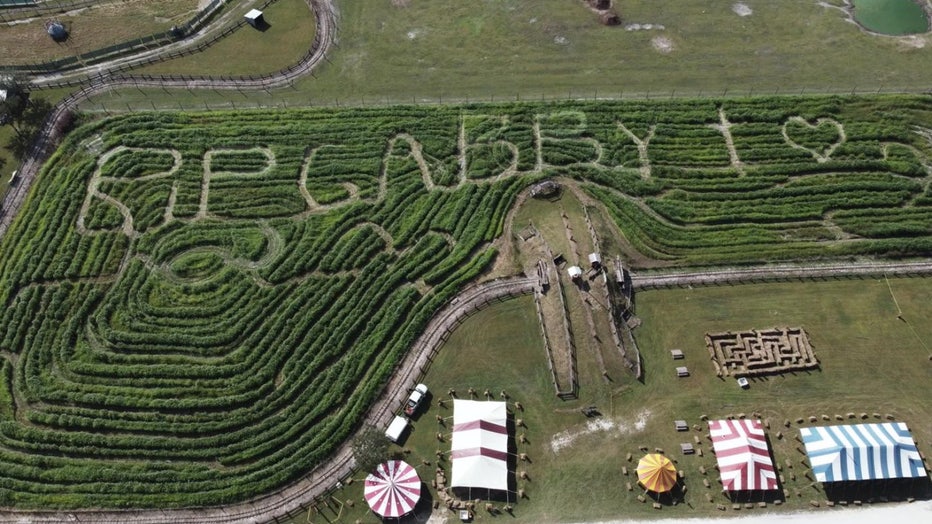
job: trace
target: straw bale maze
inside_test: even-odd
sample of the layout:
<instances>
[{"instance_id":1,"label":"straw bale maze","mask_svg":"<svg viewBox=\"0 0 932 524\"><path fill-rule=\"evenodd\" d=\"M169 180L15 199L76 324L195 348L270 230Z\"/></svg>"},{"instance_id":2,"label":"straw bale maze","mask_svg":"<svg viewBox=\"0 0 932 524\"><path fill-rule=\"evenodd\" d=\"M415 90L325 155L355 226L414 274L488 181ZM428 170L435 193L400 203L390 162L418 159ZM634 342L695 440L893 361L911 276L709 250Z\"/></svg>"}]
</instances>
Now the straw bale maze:
<instances>
[{"instance_id":1,"label":"straw bale maze","mask_svg":"<svg viewBox=\"0 0 932 524\"><path fill-rule=\"evenodd\" d=\"M603 205L639 252L672 265L709 264L862 255L927 255L932 252L932 196L929 191L932 138L929 97L860 98L810 97L736 100L526 103L487 105L203 113L132 114L91 122L75 130L45 166L0 247L0 505L33 508L198 506L240 501L291 483L325 460L358 427L400 361L438 309L492 266L506 215L520 192L545 176L570 177Z\"/></svg>"},{"instance_id":2,"label":"straw bale maze","mask_svg":"<svg viewBox=\"0 0 932 524\"><path fill-rule=\"evenodd\" d=\"M818 362L814 354L806 332L801 328L776 328L765 330L752 330L735 333L730 332L706 334L705 340L718 376L753 376L814 368L818 366Z\"/></svg>"}]
</instances>

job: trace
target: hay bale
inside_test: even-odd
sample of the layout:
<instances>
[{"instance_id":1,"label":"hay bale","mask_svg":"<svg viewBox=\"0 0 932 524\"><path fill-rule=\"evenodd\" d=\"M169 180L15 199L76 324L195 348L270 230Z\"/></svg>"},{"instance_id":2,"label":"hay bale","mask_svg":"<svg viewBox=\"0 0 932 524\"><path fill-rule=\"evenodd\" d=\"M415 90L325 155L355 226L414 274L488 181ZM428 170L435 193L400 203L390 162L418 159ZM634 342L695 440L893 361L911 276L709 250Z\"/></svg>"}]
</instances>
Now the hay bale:
<instances>
[{"instance_id":1,"label":"hay bale","mask_svg":"<svg viewBox=\"0 0 932 524\"><path fill-rule=\"evenodd\" d=\"M789 419L785 419L784 424L785 427L789 428L791 425L791 423Z\"/></svg>"},{"instance_id":2,"label":"hay bale","mask_svg":"<svg viewBox=\"0 0 932 524\"><path fill-rule=\"evenodd\" d=\"M778 440L782 440L783 436L783 435L782 431L779 431L776 433L776 437Z\"/></svg>"},{"instance_id":3,"label":"hay bale","mask_svg":"<svg viewBox=\"0 0 932 524\"><path fill-rule=\"evenodd\" d=\"M812 507L816 507L816 508L820 507L820 502L816 500L810 500L809 503Z\"/></svg>"},{"instance_id":4,"label":"hay bale","mask_svg":"<svg viewBox=\"0 0 932 524\"><path fill-rule=\"evenodd\" d=\"M864 412L863 411L860 415L860 417L863 421L864 420L868 418L868 414Z\"/></svg>"},{"instance_id":5,"label":"hay bale","mask_svg":"<svg viewBox=\"0 0 932 524\"><path fill-rule=\"evenodd\" d=\"M885 417L888 420L895 420L895 417L891 414L886 414Z\"/></svg>"},{"instance_id":6,"label":"hay bale","mask_svg":"<svg viewBox=\"0 0 932 524\"><path fill-rule=\"evenodd\" d=\"M778 506L782 504L784 502L780 499L777 499L773 501L774 505Z\"/></svg>"},{"instance_id":7,"label":"hay bale","mask_svg":"<svg viewBox=\"0 0 932 524\"><path fill-rule=\"evenodd\" d=\"M879 419L881 418L881 414L879 413L875 412L872 414L874 418Z\"/></svg>"},{"instance_id":8,"label":"hay bale","mask_svg":"<svg viewBox=\"0 0 932 524\"><path fill-rule=\"evenodd\" d=\"M623 466L622 469L622 474L626 476L628 475L628 471L627 467Z\"/></svg>"},{"instance_id":9,"label":"hay bale","mask_svg":"<svg viewBox=\"0 0 932 524\"><path fill-rule=\"evenodd\" d=\"M633 491L633 486L631 482L630 481L626 483L626 488L628 492Z\"/></svg>"},{"instance_id":10,"label":"hay bale","mask_svg":"<svg viewBox=\"0 0 932 524\"><path fill-rule=\"evenodd\" d=\"M662 505L660 503L654 502L652 505L653 509L658 510L662 509Z\"/></svg>"},{"instance_id":11,"label":"hay bale","mask_svg":"<svg viewBox=\"0 0 932 524\"><path fill-rule=\"evenodd\" d=\"M753 509L754 507L755 506L751 503L749 502L745 504L745 509Z\"/></svg>"},{"instance_id":12,"label":"hay bale","mask_svg":"<svg viewBox=\"0 0 932 524\"><path fill-rule=\"evenodd\" d=\"M847 418L851 419L855 418L856 414L852 412L848 412L846 416L847 416Z\"/></svg>"},{"instance_id":13,"label":"hay bale","mask_svg":"<svg viewBox=\"0 0 932 524\"><path fill-rule=\"evenodd\" d=\"M762 508L766 508L767 507L767 503L763 501L762 501L758 503L758 507Z\"/></svg>"},{"instance_id":14,"label":"hay bale","mask_svg":"<svg viewBox=\"0 0 932 524\"><path fill-rule=\"evenodd\" d=\"M706 414L703 414L699 416L702 421L706 421L708 420L708 416Z\"/></svg>"},{"instance_id":15,"label":"hay bale","mask_svg":"<svg viewBox=\"0 0 932 524\"><path fill-rule=\"evenodd\" d=\"M721 511L725 511L727 508L725 505L719 504L717 505L717 509Z\"/></svg>"},{"instance_id":16,"label":"hay bale","mask_svg":"<svg viewBox=\"0 0 932 524\"><path fill-rule=\"evenodd\" d=\"M633 460L633 456L631 452L627 453L626 458L627 461L630 462Z\"/></svg>"},{"instance_id":17,"label":"hay bale","mask_svg":"<svg viewBox=\"0 0 932 524\"><path fill-rule=\"evenodd\" d=\"M703 484L706 488L710 488L711 486L711 485L708 479L706 478L703 479Z\"/></svg>"},{"instance_id":18,"label":"hay bale","mask_svg":"<svg viewBox=\"0 0 932 524\"><path fill-rule=\"evenodd\" d=\"M840 421L844 419L843 418L840 414L835 414L834 416L836 420Z\"/></svg>"},{"instance_id":19,"label":"hay bale","mask_svg":"<svg viewBox=\"0 0 932 524\"><path fill-rule=\"evenodd\" d=\"M830 419L831 418L827 415L825 414L822 414L821 417L823 421L829 421Z\"/></svg>"},{"instance_id":20,"label":"hay bale","mask_svg":"<svg viewBox=\"0 0 932 524\"><path fill-rule=\"evenodd\" d=\"M801 418L797 418L796 421L797 424L801 424L805 423L805 421L804 419L800 417Z\"/></svg>"},{"instance_id":21,"label":"hay bale","mask_svg":"<svg viewBox=\"0 0 932 524\"><path fill-rule=\"evenodd\" d=\"M809 422L812 423L816 422L817 421L817 417L813 416L809 416Z\"/></svg>"},{"instance_id":22,"label":"hay bale","mask_svg":"<svg viewBox=\"0 0 932 524\"><path fill-rule=\"evenodd\" d=\"M638 501L642 503L643 503L647 500L646 499L644 495L638 495L637 498Z\"/></svg>"}]
</instances>

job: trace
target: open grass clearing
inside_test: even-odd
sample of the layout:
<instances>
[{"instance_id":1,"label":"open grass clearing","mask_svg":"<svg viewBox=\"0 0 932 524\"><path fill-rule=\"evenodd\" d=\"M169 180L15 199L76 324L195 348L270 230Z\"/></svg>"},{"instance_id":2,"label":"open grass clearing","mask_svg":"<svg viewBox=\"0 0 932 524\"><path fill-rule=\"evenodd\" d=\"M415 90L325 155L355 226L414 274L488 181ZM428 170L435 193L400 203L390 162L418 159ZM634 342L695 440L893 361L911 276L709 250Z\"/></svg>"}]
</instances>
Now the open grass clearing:
<instances>
[{"instance_id":1,"label":"open grass clearing","mask_svg":"<svg viewBox=\"0 0 932 524\"><path fill-rule=\"evenodd\" d=\"M290 90L248 95L240 102L265 105L398 103L425 99L430 101L561 98L691 96L728 93L866 92L926 89L931 79L929 35L890 39L866 34L846 20L845 12L807 0L741 2L753 12L745 17L732 10L732 1L712 5L700 0L619 1L617 9L623 20L622 27L604 27L580 1L567 4L565 0L510 0L502 2L407 2L401 8L390 2L339 2L339 46L329 54L330 61ZM122 91L119 103L141 108L154 105L229 107L229 100L182 91ZM235 51L225 62L236 61Z\"/></svg>"},{"instance_id":2,"label":"open grass clearing","mask_svg":"<svg viewBox=\"0 0 932 524\"><path fill-rule=\"evenodd\" d=\"M172 26L184 23L196 14L199 0L136 0L127 2L104 2L98 6L47 16L38 17L13 24L0 25L0 46L4 51L0 61L4 65L18 65L38 63L78 55L130 40L169 30ZM69 32L68 40L57 44L46 33L45 24L50 18L64 23Z\"/></svg>"},{"instance_id":3,"label":"open grass clearing","mask_svg":"<svg viewBox=\"0 0 932 524\"><path fill-rule=\"evenodd\" d=\"M561 402L553 396L530 297L508 301L478 313L459 328L437 355L424 381L431 387L435 398L447 398L447 388L455 388L461 398L468 387L496 392L505 389L526 408L519 416L526 421L529 446L517 446L534 461L517 465L529 473L531 482L518 481L530 498L516 505L514 522L564 522L619 518L695 517L721 515L703 496L709 491L717 503L727 500L718 493L714 454L703 430L675 433L672 421L681 418L698 425L702 414L712 417L758 412L772 423L767 432L790 495L782 508L742 510L742 515L806 510L811 499L825 500L819 484L811 485L795 439L798 417L819 416L818 425L838 424L833 415L851 412L891 414L908 423L923 454L932 452L926 385L932 376L927 352L916 336L929 343L932 330L923 320L928 314L927 298L932 292L932 279L893 279L887 284L883 279L788 283L645 292L638 295L638 313L645 321L637 331L647 372L643 384L627 379L608 385L583 376L579 401ZM823 370L754 380L749 390L741 391L732 380L717 380L703 343L705 331L786 325L805 326ZM641 445L662 447L686 474L686 503L656 511L634 498L640 491L627 492L625 482L637 483L633 472ZM434 470L435 450L449 448L449 443L438 443L436 415L451 416L450 409L439 408L435 402L414 422L414 429L404 446L412 451L406 456L429 485ZM358 503L340 522L377 522L361 498L361 483L355 483L335 495ZM681 456L677 443L692 440L699 435L704 456ZM597 405L604 417L586 420L577 408L589 405ZM670 347L683 348L687 359L675 363L668 357ZM674 366L689 365L692 377L675 379ZM908 323L897 319L891 288ZM790 430L781 426L784 418L793 420ZM703 487L702 478L709 478L712 489ZM625 461L628 452L634 454L634 463ZM820 419L823 413L833 418L829 423ZM709 471L705 477L698 471L701 465ZM621 467L628 467L629 476L621 475ZM814 517L828 508L823 507L812 512ZM774 436L782 430L784 439Z\"/></svg>"},{"instance_id":4,"label":"open grass clearing","mask_svg":"<svg viewBox=\"0 0 932 524\"><path fill-rule=\"evenodd\" d=\"M265 30L259 30L245 26L201 52L176 59L155 64L134 70L133 73L153 75L159 74L190 75L253 75L270 73L293 65L306 54L315 36L314 14L309 10L304 0L279 0L264 10L263 17L269 25Z\"/></svg>"}]
</instances>

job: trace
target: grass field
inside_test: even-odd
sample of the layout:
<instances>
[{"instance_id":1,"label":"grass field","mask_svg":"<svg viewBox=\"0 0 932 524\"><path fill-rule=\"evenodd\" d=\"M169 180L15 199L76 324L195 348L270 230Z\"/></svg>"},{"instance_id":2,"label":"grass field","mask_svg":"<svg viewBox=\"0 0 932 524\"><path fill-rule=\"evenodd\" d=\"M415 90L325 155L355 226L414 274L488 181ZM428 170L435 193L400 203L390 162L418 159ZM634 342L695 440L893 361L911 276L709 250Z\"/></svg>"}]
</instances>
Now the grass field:
<instances>
[{"instance_id":1,"label":"grass field","mask_svg":"<svg viewBox=\"0 0 932 524\"><path fill-rule=\"evenodd\" d=\"M314 17L304 0L280 0L264 10L264 19L270 24L266 30L259 31L247 26L226 37L203 52L137 69L133 73L146 74L223 75L252 75L270 73L287 67L295 63L305 55L314 39L315 28Z\"/></svg>"},{"instance_id":2,"label":"grass field","mask_svg":"<svg viewBox=\"0 0 932 524\"><path fill-rule=\"evenodd\" d=\"M624 24L662 25L664 29L628 31L623 27L601 27L593 13L576 0L507 0L499 2L457 2L417 1L339 2L339 46L330 53L330 62L290 90L257 94L233 102L269 105L344 104L454 100L524 99L687 95L734 93L866 92L926 89L932 80L929 34L903 39L872 36L859 31L838 9L821 7L815 0L745 1L753 14L741 17L732 10L732 2L709 3L701 0L628 0L615 2ZM230 103L221 94L177 92L168 96L158 91L126 91L115 98L117 107L171 106L218 107ZM671 45L669 53L656 50Z\"/></svg>"},{"instance_id":3,"label":"grass field","mask_svg":"<svg viewBox=\"0 0 932 524\"><path fill-rule=\"evenodd\" d=\"M809 500L826 500L819 484L810 485L795 436L799 427L839 423L833 415L850 412L891 414L909 425L922 453L932 453L932 429L926 422L932 414L926 388L932 376L928 360L932 330L926 322L932 279L894 279L858 280L756 285L645 292L637 294L637 313L644 323L637 331L646 371L643 384L628 377L606 385L592 370L585 353L580 353L581 379L580 400L565 403L554 398L530 298L512 300L482 311L461 326L444 346L424 379L438 399L452 386L462 395L467 388L505 390L525 406L525 412L516 414L527 422L528 446L517 446L533 460L517 466L530 474L530 482L518 481L530 497L516 505L514 522L563 522L618 518L686 517L722 515L703 495L709 491L716 503L728 502L718 493L714 457L699 415L713 417L758 412L771 423L768 436L790 495L782 508L755 509L745 513L811 510L814 517L828 508L811 509ZM705 332L781 326L803 326L808 332L822 369L754 380L749 390L740 390L732 380L717 380L702 339ZM637 483L633 472L641 445L664 447L686 475L686 503L656 511L634 498L640 491L627 492L626 483ZM451 416L450 410L434 405L417 419L405 447L412 451L407 457L428 484L434 469L435 449L450 446L433 439L438 427L434 415ZM360 482L337 492L336 498L354 500L356 508L345 508L341 522L378 522L362 502ZM699 435L704 457L680 455L677 443L692 440ZM672 421L680 418L702 426L702 431L674 432ZM595 404L605 416L587 421L577 408ZM684 349L686 361L674 363L667 352L672 346ZM675 379L674 366L688 364L692 377ZM908 323L897 319L891 289ZM702 478L709 478L713 488L704 488ZM783 428L784 419L792 419L791 429ZM818 423L808 423L809 416L819 416ZM698 470L702 465L710 472L704 477ZM634 454L634 464L626 460L627 452ZM833 418L830 423L820 419L823 413ZM795 422L800 416L808 420L800 426ZM490 519L482 510L478 519Z\"/></svg>"},{"instance_id":4,"label":"grass field","mask_svg":"<svg viewBox=\"0 0 932 524\"><path fill-rule=\"evenodd\" d=\"M24 23L0 26L0 48L5 49L0 59L0 65L20 65L44 62L85 53L130 40L169 30L173 25L185 23L197 13L198 0L135 0L130 2L106 2L99 6L58 14L33 18ZM61 21L69 29L69 37L64 43L57 43L46 35L45 22L50 19Z\"/></svg>"}]
</instances>

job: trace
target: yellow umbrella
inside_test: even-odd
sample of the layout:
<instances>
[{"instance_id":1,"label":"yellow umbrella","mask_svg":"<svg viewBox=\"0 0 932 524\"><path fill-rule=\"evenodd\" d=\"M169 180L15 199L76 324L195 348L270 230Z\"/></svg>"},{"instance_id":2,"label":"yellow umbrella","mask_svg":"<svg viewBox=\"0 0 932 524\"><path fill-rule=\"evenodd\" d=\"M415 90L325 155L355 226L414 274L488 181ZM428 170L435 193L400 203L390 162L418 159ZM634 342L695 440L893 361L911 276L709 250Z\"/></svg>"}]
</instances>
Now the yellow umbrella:
<instances>
[{"instance_id":1,"label":"yellow umbrella","mask_svg":"<svg viewBox=\"0 0 932 524\"><path fill-rule=\"evenodd\" d=\"M638 479L644 487L648 490L660 493L670 491L677 482L677 475L675 467L667 457L659 454L646 454L639 462L637 468Z\"/></svg>"}]
</instances>

